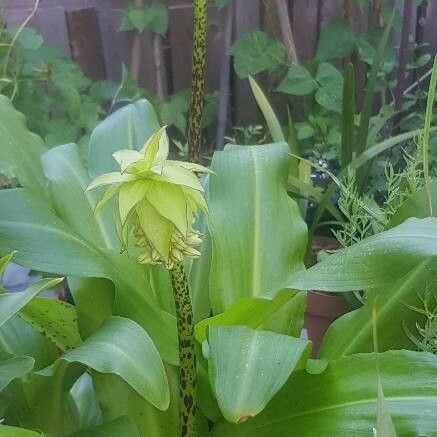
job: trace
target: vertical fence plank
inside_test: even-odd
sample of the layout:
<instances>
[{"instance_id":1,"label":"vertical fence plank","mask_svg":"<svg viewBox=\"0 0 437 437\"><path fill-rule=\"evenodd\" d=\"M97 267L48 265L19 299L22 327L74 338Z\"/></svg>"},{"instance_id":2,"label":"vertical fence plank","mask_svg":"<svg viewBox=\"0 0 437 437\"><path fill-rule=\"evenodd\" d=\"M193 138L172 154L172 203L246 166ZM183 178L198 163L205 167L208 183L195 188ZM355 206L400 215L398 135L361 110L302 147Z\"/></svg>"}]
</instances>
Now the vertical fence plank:
<instances>
[{"instance_id":1,"label":"vertical fence plank","mask_svg":"<svg viewBox=\"0 0 437 437\"><path fill-rule=\"evenodd\" d=\"M426 16L426 21L424 31L424 40L430 44L428 49L431 54L435 56L437 49L437 2L434 0L428 0Z\"/></svg>"},{"instance_id":2,"label":"vertical fence plank","mask_svg":"<svg viewBox=\"0 0 437 437\"><path fill-rule=\"evenodd\" d=\"M69 37L72 57L78 64L89 78L96 80L104 79L106 76L100 29L95 8L85 8L66 12Z\"/></svg>"},{"instance_id":3,"label":"vertical fence plank","mask_svg":"<svg viewBox=\"0 0 437 437\"><path fill-rule=\"evenodd\" d=\"M314 55L318 34L319 0L293 0L292 5L292 27L294 34L298 57L301 62L304 62L313 57Z\"/></svg>"},{"instance_id":4,"label":"vertical fence plank","mask_svg":"<svg viewBox=\"0 0 437 437\"><path fill-rule=\"evenodd\" d=\"M247 79L241 80L234 74L233 78L234 98L234 121L238 124L242 124L253 123L257 118L259 114L257 108L256 103L252 95ZM235 0L235 22L234 35L236 40L244 34L249 31L260 27L261 20L260 13L260 4L258 0Z\"/></svg>"},{"instance_id":5,"label":"vertical fence plank","mask_svg":"<svg viewBox=\"0 0 437 437\"><path fill-rule=\"evenodd\" d=\"M63 7L51 7L38 10L37 12L29 24L29 26L34 28L42 34L46 43L58 47L65 55L70 56L70 51L68 35L66 28L65 11ZM7 17L6 21L8 27L16 27L20 26L30 13L30 9L25 7L23 8L10 9L7 13Z\"/></svg>"}]
</instances>

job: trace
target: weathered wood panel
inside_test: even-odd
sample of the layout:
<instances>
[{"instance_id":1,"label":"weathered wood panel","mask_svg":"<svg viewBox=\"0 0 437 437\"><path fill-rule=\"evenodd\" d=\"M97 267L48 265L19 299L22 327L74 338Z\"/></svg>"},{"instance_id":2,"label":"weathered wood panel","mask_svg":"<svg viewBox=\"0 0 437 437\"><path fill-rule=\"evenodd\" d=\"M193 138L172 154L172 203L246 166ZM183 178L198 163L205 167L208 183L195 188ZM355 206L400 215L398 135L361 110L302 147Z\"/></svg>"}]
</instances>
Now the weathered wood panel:
<instances>
[{"instance_id":1,"label":"weathered wood panel","mask_svg":"<svg viewBox=\"0 0 437 437\"><path fill-rule=\"evenodd\" d=\"M66 11L67 23L72 58L75 60L87 76L94 80L101 80L106 78L106 72L99 24L97 16L96 9L88 7L89 8L80 9L72 11Z\"/></svg>"},{"instance_id":2,"label":"weathered wood panel","mask_svg":"<svg viewBox=\"0 0 437 437\"><path fill-rule=\"evenodd\" d=\"M131 0L43 0L37 13L30 24L41 31L47 43L58 46L67 55L76 59L91 78L107 77L116 81L120 80L122 63L129 67L131 63L133 32L118 32L122 10ZM168 36L157 41L150 32L145 31L141 37L141 64L138 81L154 95L160 83L160 95L167 95L190 86L192 32L192 0L162 0L169 7L170 23ZM334 18L348 18L358 32L366 31L369 23L379 22L378 15L380 0L373 0L374 7L358 9L356 0L287 0L291 19L291 24L300 63L313 57L321 27ZM250 91L247 80L240 80L226 65L229 42L229 25L226 32L226 9L218 11L211 0L209 6L207 77L207 90L212 91L222 89L231 96L232 123L242 124L253 123L259 120L259 113ZM282 39L272 0L233 0L232 42L251 29L262 28L277 39ZM435 55L437 48L437 0L427 0L413 10L412 18L408 31L410 37L406 58L409 63L414 55L414 41L420 44L425 42L430 45L416 53L430 52ZM8 25L17 26L25 19L34 4L34 0L0 0L0 6L10 11L7 18ZM401 37L401 32L393 32L392 45L398 49ZM406 86L426 71L422 69L416 77L407 77ZM223 124L223 109L228 106L222 95L221 127ZM359 84L364 84L365 70L359 72ZM93 27L100 29L101 40L92 31ZM273 98L274 106L283 106L279 100ZM345 4L350 6L349 15L345 13ZM399 0L396 7L401 9L403 1ZM259 81L263 82L265 78L262 74ZM95 8L90 16L90 8Z\"/></svg>"}]
</instances>

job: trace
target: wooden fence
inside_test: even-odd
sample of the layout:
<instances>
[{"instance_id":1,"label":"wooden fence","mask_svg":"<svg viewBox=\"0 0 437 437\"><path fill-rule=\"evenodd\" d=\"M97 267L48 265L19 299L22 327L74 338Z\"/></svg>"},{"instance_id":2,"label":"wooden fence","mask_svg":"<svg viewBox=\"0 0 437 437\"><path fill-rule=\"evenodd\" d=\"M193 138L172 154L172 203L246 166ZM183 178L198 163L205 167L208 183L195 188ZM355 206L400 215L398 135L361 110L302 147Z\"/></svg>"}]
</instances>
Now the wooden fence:
<instances>
[{"instance_id":1,"label":"wooden fence","mask_svg":"<svg viewBox=\"0 0 437 437\"><path fill-rule=\"evenodd\" d=\"M41 0L40 8L30 24L41 32L48 43L59 47L79 63L88 76L94 79L110 78L116 81L120 80L122 63L131 64L133 34L129 32L117 32L122 11L128 0ZM208 23L207 89L211 91L221 89L226 91L226 99L232 98L232 122L243 123L253 121L256 117L257 110L249 91L247 81L239 80L229 67L228 49L233 40L253 28L262 28L274 37L281 39L277 16L273 0L233 0L232 6L218 10L210 1ZM143 56L139 72L140 82L152 93L158 92L165 96L189 87L190 79L192 16L192 6L190 0L160 0L169 7L169 29L166 37L158 41L148 31L144 32L139 42ZM330 19L344 17L344 0L288 0L289 13L299 59L304 61L313 55L320 30ZM437 46L437 0L423 1L421 6L413 8L412 20L409 24L408 56L412 56L415 43L427 42L431 45L426 50L436 54ZM0 0L0 7L6 9L8 25L15 26L25 19L35 0ZM365 30L372 19L372 12L363 13L357 9L352 12L355 27L359 30ZM398 49L401 39L401 31L396 31L393 37L393 44ZM157 49L163 65L155 64ZM399 0L396 7L401 11L404 1Z\"/></svg>"}]
</instances>

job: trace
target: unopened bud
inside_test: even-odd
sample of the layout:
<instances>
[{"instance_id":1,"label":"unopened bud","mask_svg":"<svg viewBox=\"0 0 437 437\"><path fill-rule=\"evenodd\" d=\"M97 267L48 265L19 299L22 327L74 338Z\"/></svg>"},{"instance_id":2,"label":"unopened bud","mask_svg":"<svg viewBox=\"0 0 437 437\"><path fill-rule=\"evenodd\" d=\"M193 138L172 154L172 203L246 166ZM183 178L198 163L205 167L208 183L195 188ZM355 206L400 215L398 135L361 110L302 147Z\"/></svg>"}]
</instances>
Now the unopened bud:
<instances>
[{"instance_id":1,"label":"unopened bud","mask_svg":"<svg viewBox=\"0 0 437 437\"><path fill-rule=\"evenodd\" d=\"M138 262L142 264L148 264L153 263L152 257L150 252L146 252L138 257Z\"/></svg>"},{"instance_id":2,"label":"unopened bud","mask_svg":"<svg viewBox=\"0 0 437 437\"><path fill-rule=\"evenodd\" d=\"M184 249L183 253L187 258L196 259L200 257L201 253L195 249L191 247L188 247Z\"/></svg>"},{"instance_id":3,"label":"unopened bud","mask_svg":"<svg viewBox=\"0 0 437 437\"><path fill-rule=\"evenodd\" d=\"M161 258L160 254L155 250L157 249L152 249L151 257L152 261L156 263L156 262L160 262Z\"/></svg>"},{"instance_id":4,"label":"unopened bud","mask_svg":"<svg viewBox=\"0 0 437 437\"><path fill-rule=\"evenodd\" d=\"M186 240L189 245L196 246L200 245L202 242L202 240L197 234L193 233L188 234L188 235Z\"/></svg>"},{"instance_id":5,"label":"unopened bud","mask_svg":"<svg viewBox=\"0 0 437 437\"><path fill-rule=\"evenodd\" d=\"M182 252L179 250L173 247L171 251L171 257L175 260L179 262L182 262L184 257Z\"/></svg>"}]
</instances>

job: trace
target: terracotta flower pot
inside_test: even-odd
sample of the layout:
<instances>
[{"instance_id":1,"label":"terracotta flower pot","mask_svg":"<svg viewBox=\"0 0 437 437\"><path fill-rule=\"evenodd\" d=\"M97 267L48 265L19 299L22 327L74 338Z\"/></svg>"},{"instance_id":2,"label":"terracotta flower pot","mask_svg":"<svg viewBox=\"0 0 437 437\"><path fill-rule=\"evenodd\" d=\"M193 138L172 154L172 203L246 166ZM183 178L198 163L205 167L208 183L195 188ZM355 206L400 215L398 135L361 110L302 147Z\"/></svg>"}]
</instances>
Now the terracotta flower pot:
<instances>
[{"instance_id":1,"label":"terracotta flower pot","mask_svg":"<svg viewBox=\"0 0 437 437\"><path fill-rule=\"evenodd\" d=\"M347 303L343 296L334 294L330 294L314 291L308 293L307 306L304 322L304 327L307 331L308 337L313 343L313 347L312 356L315 357L317 355L322 339L330 324L349 310Z\"/></svg>"}]
</instances>

